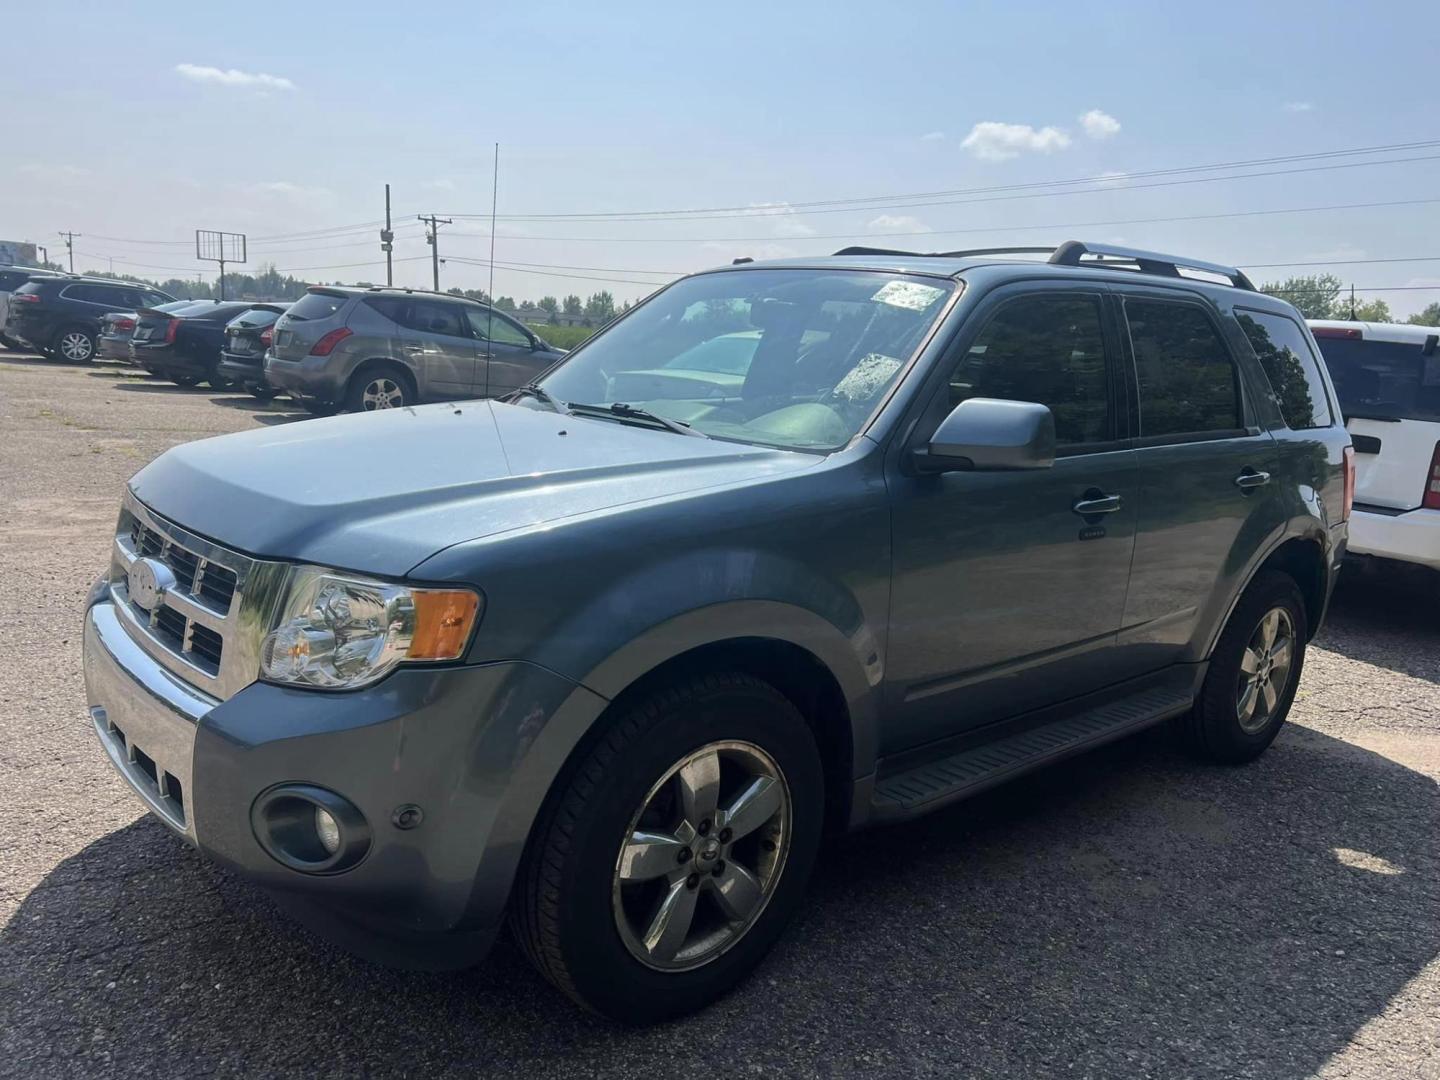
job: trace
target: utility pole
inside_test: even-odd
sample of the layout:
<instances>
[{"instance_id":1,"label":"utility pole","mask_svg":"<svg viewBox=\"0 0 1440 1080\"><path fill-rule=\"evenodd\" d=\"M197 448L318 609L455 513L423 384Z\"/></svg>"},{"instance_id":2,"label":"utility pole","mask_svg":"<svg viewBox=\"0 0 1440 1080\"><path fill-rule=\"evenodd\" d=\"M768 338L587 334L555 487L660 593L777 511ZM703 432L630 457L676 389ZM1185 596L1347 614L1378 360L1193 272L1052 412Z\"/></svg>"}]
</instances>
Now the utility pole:
<instances>
[{"instance_id":1,"label":"utility pole","mask_svg":"<svg viewBox=\"0 0 1440 1080\"><path fill-rule=\"evenodd\" d=\"M385 186L385 228L380 232L382 250L385 254L387 269L387 286L393 286L393 234L391 218L391 207L390 186L387 182Z\"/></svg>"},{"instance_id":2,"label":"utility pole","mask_svg":"<svg viewBox=\"0 0 1440 1080\"><path fill-rule=\"evenodd\" d=\"M57 234L65 239L65 244L67 249L69 266L69 273L74 274L73 245L73 240L78 234L62 231Z\"/></svg>"},{"instance_id":3,"label":"utility pole","mask_svg":"<svg viewBox=\"0 0 1440 1080\"><path fill-rule=\"evenodd\" d=\"M48 250L44 245L36 245L42 267L48 267Z\"/></svg>"},{"instance_id":4,"label":"utility pole","mask_svg":"<svg viewBox=\"0 0 1440 1080\"><path fill-rule=\"evenodd\" d=\"M433 287L435 292L439 292L438 226L442 224L452 224L451 219L440 219L433 214L417 216L419 220L428 224L427 242L432 248L432 263Z\"/></svg>"}]
</instances>

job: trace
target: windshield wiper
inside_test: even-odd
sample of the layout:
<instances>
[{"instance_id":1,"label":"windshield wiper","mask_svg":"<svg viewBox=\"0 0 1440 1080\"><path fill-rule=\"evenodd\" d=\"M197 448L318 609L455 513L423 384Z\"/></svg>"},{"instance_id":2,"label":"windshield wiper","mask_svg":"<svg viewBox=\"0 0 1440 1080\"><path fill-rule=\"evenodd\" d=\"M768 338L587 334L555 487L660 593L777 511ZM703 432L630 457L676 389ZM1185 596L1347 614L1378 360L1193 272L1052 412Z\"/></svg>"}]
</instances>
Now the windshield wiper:
<instances>
[{"instance_id":1,"label":"windshield wiper","mask_svg":"<svg viewBox=\"0 0 1440 1080\"><path fill-rule=\"evenodd\" d=\"M705 438L710 437L685 422L669 418L623 402L616 402L608 405L600 404L570 403L568 411L582 415L609 415L624 419L634 419L653 423L677 434Z\"/></svg>"},{"instance_id":2,"label":"windshield wiper","mask_svg":"<svg viewBox=\"0 0 1440 1080\"><path fill-rule=\"evenodd\" d=\"M528 384L517 389L514 394L528 394L545 404L549 405L555 412L568 415L570 411L568 407L557 399L546 390L535 384Z\"/></svg>"}]
</instances>

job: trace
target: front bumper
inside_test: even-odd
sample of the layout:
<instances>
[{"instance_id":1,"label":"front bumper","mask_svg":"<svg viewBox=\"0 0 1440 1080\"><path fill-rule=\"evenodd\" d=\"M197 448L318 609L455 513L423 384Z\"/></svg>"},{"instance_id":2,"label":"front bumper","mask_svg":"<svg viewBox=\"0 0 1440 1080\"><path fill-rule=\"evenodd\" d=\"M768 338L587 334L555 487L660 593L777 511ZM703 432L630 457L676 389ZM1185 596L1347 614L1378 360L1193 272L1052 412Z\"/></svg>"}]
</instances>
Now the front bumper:
<instances>
[{"instance_id":1,"label":"front bumper","mask_svg":"<svg viewBox=\"0 0 1440 1080\"><path fill-rule=\"evenodd\" d=\"M1350 554L1367 555L1412 563L1440 570L1440 510L1417 509L1395 514L1389 514L1363 509L1357 506L1352 511L1349 521L1349 549Z\"/></svg>"},{"instance_id":2,"label":"front bumper","mask_svg":"<svg viewBox=\"0 0 1440 1080\"><path fill-rule=\"evenodd\" d=\"M494 937L535 812L564 756L545 749L547 729L583 730L605 701L550 671L522 662L400 670L370 689L331 694L255 682L223 702L199 693L165 671L130 639L108 599L99 599L86 612L84 670L91 715L100 744L121 777L164 824L208 856L280 897L285 907L319 932L364 955L400 966L449 967L476 961ZM293 869L266 853L250 817L258 796L281 782L320 786L344 797L363 815L373 839L359 864L338 874L315 874ZM420 827L402 828L394 822L397 809L412 804L424 811Z\"/></svg>"}]
</instances>

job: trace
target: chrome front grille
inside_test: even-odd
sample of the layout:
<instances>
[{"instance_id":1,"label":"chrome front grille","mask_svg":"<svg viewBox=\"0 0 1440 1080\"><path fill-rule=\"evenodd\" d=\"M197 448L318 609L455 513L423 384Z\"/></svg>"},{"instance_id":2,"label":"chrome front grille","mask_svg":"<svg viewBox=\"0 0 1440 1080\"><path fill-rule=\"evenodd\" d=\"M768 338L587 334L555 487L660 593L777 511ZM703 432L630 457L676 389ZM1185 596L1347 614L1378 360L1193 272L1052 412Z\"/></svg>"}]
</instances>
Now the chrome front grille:
<instances>
[{"instance_id":1,"label":"chrome front grille","mask_svg":"<svg viewBox=\"0 0 1440 1080\"><path fill-rule=\"evenodd\" d=\"M111 596L126 632L166 669L208 695L222 701L255 680L258 670L259 647L289 575L288 565L257 560L214 543L156 515L127 492L115 537L110 578ZM142 558L174 581L154 599L131 595L131 571Z\"/></svg>"}]
</instances>

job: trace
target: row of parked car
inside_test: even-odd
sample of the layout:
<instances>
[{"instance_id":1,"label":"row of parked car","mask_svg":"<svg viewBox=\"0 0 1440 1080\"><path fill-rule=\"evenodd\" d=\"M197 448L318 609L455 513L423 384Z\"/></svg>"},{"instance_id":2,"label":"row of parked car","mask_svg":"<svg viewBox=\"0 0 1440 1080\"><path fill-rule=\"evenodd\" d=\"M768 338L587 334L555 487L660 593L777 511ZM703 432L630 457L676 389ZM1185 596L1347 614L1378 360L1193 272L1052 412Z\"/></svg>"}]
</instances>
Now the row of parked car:
<instances>
[{"instance_id":1,"label":"row of parked car","mask_svg":"<svg viewBox=\"0 0 1440 1080\"><path fill-rule=\"evenodd\" d=\"M9 348L31 348L51 357L81 363L96 359L135 365L185 387L207 382L215 390L244 389L263 401L285 391L309 411L320 413L343 408L360 411L407 406L427 401L500 396L531 382L563 355L518 321L465 297L396 288L315 286L296 302L180 300L145 285L17 267L0 268L0 340Z\"/></svg>"}]
</instances>

